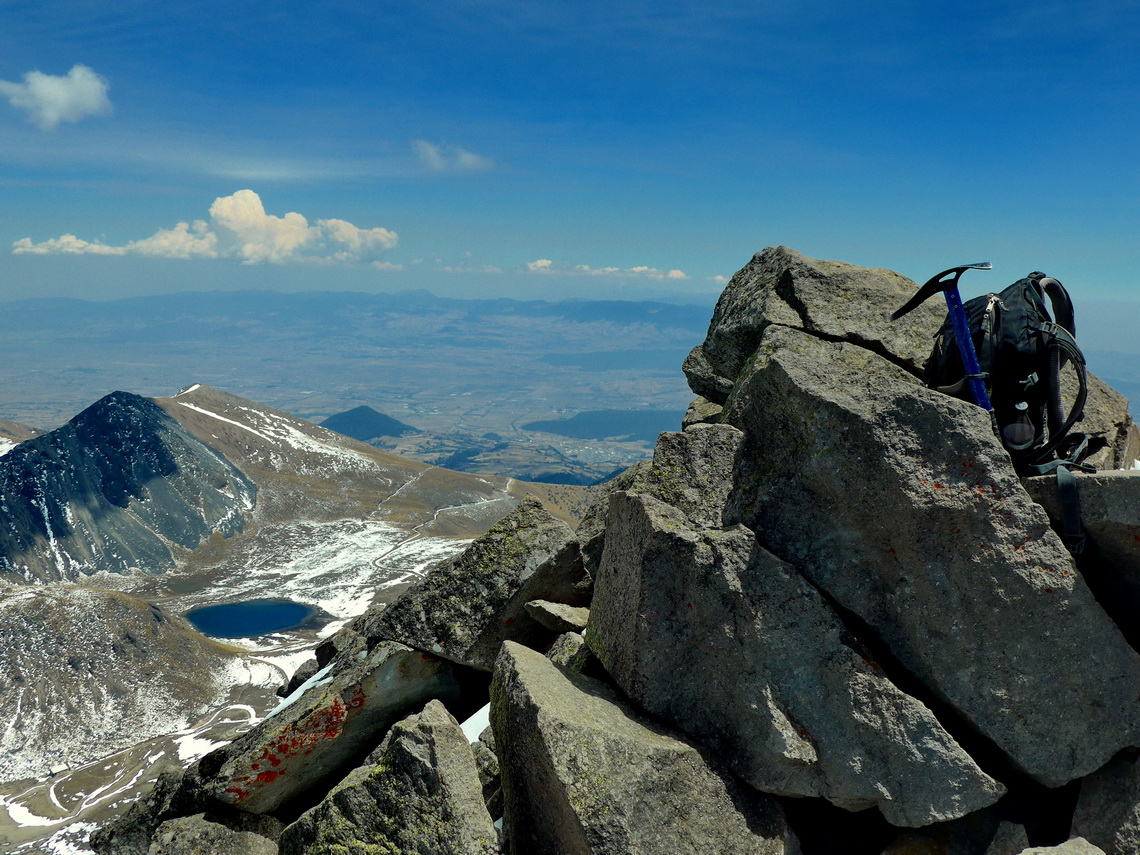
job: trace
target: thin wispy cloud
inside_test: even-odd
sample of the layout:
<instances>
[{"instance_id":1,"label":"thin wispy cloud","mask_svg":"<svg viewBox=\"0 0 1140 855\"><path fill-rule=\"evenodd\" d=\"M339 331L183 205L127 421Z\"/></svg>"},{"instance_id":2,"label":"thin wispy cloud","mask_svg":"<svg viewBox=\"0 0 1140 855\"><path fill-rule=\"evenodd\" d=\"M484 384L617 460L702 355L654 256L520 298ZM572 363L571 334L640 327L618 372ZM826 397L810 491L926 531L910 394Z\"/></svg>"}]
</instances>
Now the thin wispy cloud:
<instances>
[{"instance_id":1,"label":"thin wispy cloud","mask_svg":"<svg viewBox=\"0 0 1140 855\"><path fill-rule=\"evenodd\" d=\"M480 172L492 169L495 165L492 159L476 154L458 146L439 146L424 140L413 140L412 147L423 166L431 172Z\"/></svg>"},{"instance_id":2,"label":"thin wispy cloud","mask_svg":"<svg viewBox=\"0 0 1140 855\"><path fill-rule=\"evenodd\" d=\"M540 259L526 264L527 272L549 275L598 276L618 276L630 278L645 278L657 280L686 280L691 278L679 269L669 269L665 270L648 266L636 266L624 268L613 266L598 267L582 264L570 266L559 266L549 259Z\"/></svg>"},{"instance_id":3,"label":"thin wispy cloud","mask_svg":"<svg viewBox=\"0 0 1140 855\"><path fill-rule=\"evenodd\" d=\"M22 83L0 80L0 95L14 107L27 113L30 121L44 131L54 130L63 122L73 123L89 117L107 115L113 111L108 95L109 82L86 66L77 64L64 76L46 74L37 70L24 73Z\"/></svg>"},{"instance_id":4,"label":"thin wispy cloud","mask_svg":"<svg viewBox=\"0 0 1140 855\"><path fill-rule=\"evenodd\" d=\"M353 263L372 260L398 244L398 234L386 228L361 228L343 219L320 219L313 225L300 213L290 212L281 217L267 213L258 194L246 189L215 200L209 210L209 221L180 222L171 229L160 229L149 237L122 245L113 245L83 240L70 234L36 243L29 238L22 238L13 244L13 254L54 255L148 256L176 259L207 258L237 258L244 264L305 262L312 263ZM381 269L393 269L388 265L381 265Z\"/></svg>"}]
</instances>

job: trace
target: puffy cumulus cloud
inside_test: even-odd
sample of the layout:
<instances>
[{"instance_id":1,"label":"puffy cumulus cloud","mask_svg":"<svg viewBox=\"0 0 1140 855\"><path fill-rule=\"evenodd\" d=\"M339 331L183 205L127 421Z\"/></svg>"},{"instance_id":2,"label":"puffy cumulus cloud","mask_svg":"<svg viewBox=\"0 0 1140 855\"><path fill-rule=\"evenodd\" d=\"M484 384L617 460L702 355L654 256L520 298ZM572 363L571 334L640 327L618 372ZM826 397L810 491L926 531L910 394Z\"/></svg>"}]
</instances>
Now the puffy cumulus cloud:
<instances>
[{"instance_id":1,"label":"puffy cumulus cloud","mask_svg":"<svg viewBox=\"0 0 1140 855\"><path fill-rule=\"evenodd\" d=\"M22 83L0 80L0 93L12 106L27 112L30 120L44 131L54 130L62 122L77 122L90 116L108 115L113 109L107 94L109 89L108 81L86 66L77 64L64 76L45 74L39 71L24 73Z\"/></svg>"},{"instance_id":2,"label":"puffy cumulus cloud","mask_svg":"<svg viewBox=\"0 0 1140 855\"><path fill-rule=\"evenodd\" d=\"M336 254L340 260L351 260L364 255L393 248L398 244L398 237L395 232L382 228L362 229L346 221L338 219L318 220L317 226L329 244L340 247Z\"/></svg>"},{"instance_id":3,"label":"puffy cumulus cloud","mask_svg":"<svg viewBox=\"0 0 1140 855\"><path fill-rule=\"evenodd\" d=\"M218 258L217 235L209 230L208 224L202 220L196 220L192 225L182 221L172 229L160 229L152 237L129 243L123 249L125 254L132 254L161 257L187 259L196 257L209 258Z\"/></svg>"},{"instance_id":4,"label":"puffy cumulus cloud","mask_svg":"<svg viewBox=\"0 0 1140 855\"><path fill-rule=\"evenodd\" d=\"M320 230L309 226L307 219L299 213L291 212L281 217L267 214L260 198L254 191L246 189L215 200L209 210L211 218L236 242L237 252L245 263L256 263L264 261L281 262L295 259L306 246L319 240Z\"/></svg>"},{"instance_id":5,"label":"puffy cumulus cloud","mask_svg":"<svg viewBox=\"0 0 1140 855\"><path fill-rule=\"evenodd\" d=\"M424 167L433 172L477 172L491 170L495 165L492 159L479 155L457 146L441 147L424 140L413 140L412 147Z\"/></svg>"},{"instance_id":6,"label":"puffy cumulus cloud","mask_svg":"<svg viewBox=\"0 0 1140 855\"><path fill-rule=\"evenodd\" d=\"M385 228L363 229L341 219L321 219L313 226L300 213L290 212L280 217L267 213L258 194L248 189L215 200L209 209L210 221L180 222L171 229L160 229L150 237L118 246L82 240L71 234L37 243L26 237L13 243L13 254L55 254L137 255L178 259L238 257L244 264L301 262L318 263L350 263L367 261L398 244L398 234ZM400 266L374 261L379 269L394 270Z\"/></svg>"},{"instance_id":7,"label":"puffy cumulus cloud","mask_svg":"<svg viewBox=\"0 0 1140 855\"><path fill-rule=\"evenodd\" d=\"M529 272L546 273L559 273L567 275L636 277L662 280L685 280L690 277L679 269L663 270L647 266L638 266L627 268L622 268L614 266L598 267L582 264L571 267L556 267L553 261L546 259L540 259L536 261L527 263L526 267Z\"/></svg>"}]
</instances>

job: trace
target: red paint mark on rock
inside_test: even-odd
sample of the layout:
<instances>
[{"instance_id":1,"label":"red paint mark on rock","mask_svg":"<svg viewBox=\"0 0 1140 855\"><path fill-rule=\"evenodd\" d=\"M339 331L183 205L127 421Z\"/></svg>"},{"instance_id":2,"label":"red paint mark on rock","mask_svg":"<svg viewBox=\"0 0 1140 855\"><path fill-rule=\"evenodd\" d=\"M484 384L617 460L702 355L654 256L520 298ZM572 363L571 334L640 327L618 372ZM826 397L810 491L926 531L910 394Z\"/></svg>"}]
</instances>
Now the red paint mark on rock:
<instances>
[{"instance_id":1,"label":"red paint mark on rock","mask_svg":"<svg viewBox=\"0 0 1140 855\"><path fill-rule=\"evenodd\" d=\"M504 625L508 627L512 627L515 623L515 620L512 618L508 618L504 621Z\"/></svg>"},{"instance_id":2,"label":"red paint mark on rock","mask_svg":"<svg viewBox=\"0 0 1140 855\"><path fill-rule=\"evenodd\" d=\"M269 770L258 773L256 777L256 782L263 785L266 784L271 783L283 773L281 772Z\"/></svg>"}]
</instances>

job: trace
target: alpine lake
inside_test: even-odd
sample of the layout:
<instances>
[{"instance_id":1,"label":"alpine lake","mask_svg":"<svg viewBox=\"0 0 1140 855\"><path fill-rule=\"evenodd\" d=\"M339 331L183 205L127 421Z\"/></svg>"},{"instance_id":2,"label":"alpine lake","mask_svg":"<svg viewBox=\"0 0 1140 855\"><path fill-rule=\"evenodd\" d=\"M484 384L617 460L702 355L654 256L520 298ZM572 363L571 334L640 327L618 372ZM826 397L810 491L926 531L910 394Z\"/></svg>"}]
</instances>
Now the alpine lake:
<instances>
[{"instance_id":1,"label":"alpine lake","mask_svg":"<svg viewBox=\"0 0 1140 855\"><path fill-rule=\"evenodd\" d=\"M187 612L185 616L198 630L207 635L220 638L237 638L257 636L305 627L320 617L320 610L308 605L284 599L259 599L200 607Z\"/></svg>"}]
</instances>

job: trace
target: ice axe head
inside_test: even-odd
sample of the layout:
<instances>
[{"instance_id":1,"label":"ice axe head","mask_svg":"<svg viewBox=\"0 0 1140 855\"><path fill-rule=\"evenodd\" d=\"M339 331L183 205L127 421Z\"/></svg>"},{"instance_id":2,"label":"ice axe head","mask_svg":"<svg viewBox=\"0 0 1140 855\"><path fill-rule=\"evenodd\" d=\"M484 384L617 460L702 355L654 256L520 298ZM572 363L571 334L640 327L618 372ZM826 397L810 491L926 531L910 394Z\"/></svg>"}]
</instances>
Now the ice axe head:
<instances>
[{"instance_id":1,"label":"ice axe head","mask_svg":"<svg viewBox=\"0 0 1140 855\"><path fill-rule=\"evenodd\" d=\"M906 304L892 314L891 319L895 320L907 314L935 294L952 290L957 290L958 281L964 271L971 269L988 270L992 269L992 264L987 262L962 265L948 269L936 275L927 281Z\"/></svg>"}]
</instances>

